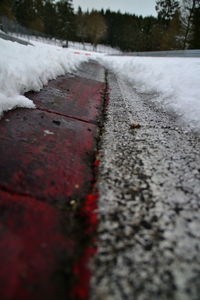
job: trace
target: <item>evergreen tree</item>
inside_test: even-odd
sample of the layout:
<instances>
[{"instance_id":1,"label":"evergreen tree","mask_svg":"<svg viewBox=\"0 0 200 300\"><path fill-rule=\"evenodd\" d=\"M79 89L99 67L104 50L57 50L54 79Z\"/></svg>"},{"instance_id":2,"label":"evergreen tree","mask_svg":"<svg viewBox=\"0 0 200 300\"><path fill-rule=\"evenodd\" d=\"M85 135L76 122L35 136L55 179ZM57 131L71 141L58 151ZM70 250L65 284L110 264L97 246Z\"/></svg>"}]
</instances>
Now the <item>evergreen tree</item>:
<instances>
[{"instance_id":1,"label":"evergreen tree","mask_svg":"<svg viewBox=\"0 0 200 300\"><path fill-rule=\"evenodd\" d=\"M193 49L200 49L200 7L195 7L193 16L192 29L192 38L190 44L190 48Z\"/></svg>"},{"instance_id":2,"label":"evergreen tree","mask_svg":"<svg viewBox=\"0 0 200 300\"><path fill-rule=\"evenodd\" d=\"M156 3L156 10L158 14L158 19L162 22L168 26L170 21L172 20L179 7L179 2L176 0L157 0Z\"/></svg>"},{"instance_id":3,"label":"evergreen tree","mask_svg":"<svg viewBox=\"0 0 200 300\"><path fill-rule=\"evenodd\" d=\"M59 38L67 40L72 39L74 39L75 28L74 19L74 15L72 5L72 0L60 0L60 1L56 3L56 13L57 17L56 28L56 36Z\"/></svg>"},{"instance_id":4,"label":"evergreen tree","mask_svg":"<svg viewBox=\"0 0 200 300\"><path fill-rule=\"evenodd\" d=\"M22 25L29 28L30 26L30 24L32 24L36 16L35 17L34 4L34 0L15 0L14 3L14 10L17 21Z\"/></svg>"},{"instance_id":5,"label":"evergreen tree","mask_svg":"<svg viewBox=\"0 0 200 300\"><path fill-rule=\"evenodd\" d=\"M13 5L13 1L11 0L0 0L0 16L5 16L11 19L14 19Z\"/></svg>"},{"instance_id":6,"label":"evergreen tree","mask_svg":"<svg viewBox=\"0 0 200 300\"><path fill-rule=\"evenodd\" d=\"M141 31L140 29L141 35L140 34L141 43L141 51L151 51L156 49L154 47L155 41L153 40L158 39L158 32L155 36L154 33L156 31L154 31L157 24L157 19L151 16L150 17L146 17L141 19ZM160 31L160 28L159 29Z\"/></svg>"},{"instance_id":7,"label":"evergreen tree","mask_svg":"<svg viewBox=\"0 0 200 300\"><path fill-rule=\"evenodd\" d=\"M40 32L44 32L44 23L43 19L44 15L44 10L45 0L35 0L33 1L34 19L30 23L29 27L33 29Z\"/></svg>"},{"instance_id":8,"label":"evergreen tree","mask_svg":"<svg viewBox=\"0 0 200 300\"><path fill-rule=\"evenodd\" d=\"M81 41L84 45L84 43L87 39L87 30L88 22L87 20L89 13L83 13L81 9L81 7L79 7L78 10L76 17L76 35L79 41Z\"/></svg>"},{"instance_id":9,"label":"evergreen tree","mask_svg":"<svg viewBox=\"0 0 200 300\"><path fill-rule=\"evenodd\" d=\"M199 47L199 7L200 1L196 0L182 0L183 3L181 13L181 22L180 24L179 0L156 0L156 9L158 13L158 17L144 17L126 13L117 12L113 12L109 10L94 11L85 13L79 8L77 14L73 13L72 0L0 0L0 14L16 19L23 26L39 31L44 32L48 35L67 40L77 40L83 42L90 42L95 46L99 43L105 43L113 47L117 47L125 51L148 51L166 49L178 49L181 47L180 42L184 40L186 47L195 48ZM183 21L183 11L185 11L185 20Z\"/></svg>"},{"instance_id":10,"label":"evergreen tree","mask_svg":"<svg viewBox=\"0 0 200 300\"><path fill-rule=\"evenodd\" d=\"M86 32L87 36L95 48L101 39L105 36L107 28L105 21L103 17L100 13L96 11L93 11L87 16L86 21Z\"/></svg>"},{"instance_id":11,"label":"evergreen tree","mask_svg":"<svg viewBox=\"0 0 200 300\"><path fill-rule=\"evenodd\" d=\"M167 30L164 35L162 39L161 48L161 50L177 50L182 48L181 39L181 26L180 15L179 11L177 11L170 22Z\"/></svg>"},{"instance_id":12,"label":"evergreen tree","mask_svg":"<svg viewBox=\"0 0 200 300\"><path fill-rule=\"evenodd\" d=\"M163 24L159 24L161 23L157 20L157 21L153 26L151 32L151 50L154 51L160 51L162 48L162 41L164 32L166 32L166 30Z\"/></svg>"},{"instance_id":13,"label":"evergreen tree","mask_svg":"<svg viewBox=\"0 0 200 300\"><path fill-rule=\"evenodd\" d=\"M49 35L53 37L54 36L56 36L56 27L57 19L56 8L53 0L46 0L44 6L43 18L44 26L44 32Z\"/></svg>"}]
</instances>

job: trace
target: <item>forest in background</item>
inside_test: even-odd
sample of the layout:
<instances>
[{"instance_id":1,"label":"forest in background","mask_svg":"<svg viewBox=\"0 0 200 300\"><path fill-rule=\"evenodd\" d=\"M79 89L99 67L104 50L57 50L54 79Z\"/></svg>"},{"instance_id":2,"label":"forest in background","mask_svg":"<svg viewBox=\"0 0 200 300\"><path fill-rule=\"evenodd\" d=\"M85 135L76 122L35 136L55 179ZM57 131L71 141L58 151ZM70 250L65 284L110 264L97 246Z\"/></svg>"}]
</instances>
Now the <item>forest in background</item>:
<instances>
[{"instance_id":1,"label":"forest in background","mask_svg":"<svg viewBox=\"0 0 200 300\"><path fill-rule=\"evenodd\" d=\"M200 49L200 0L155 0L155 6L157 13L157 17L149 16L145 17L127 13L115 12L108 10L95 11L95 10L84 12L80 8L75 12L73 6L73 0L0 0L0 16L4 16L25 27L45 34L49 37L53 37L67 41L91 42L95 48L97 44L101 43L126 51L153 51L168 50L191 49Z\"/></svg>"}]
</instances>

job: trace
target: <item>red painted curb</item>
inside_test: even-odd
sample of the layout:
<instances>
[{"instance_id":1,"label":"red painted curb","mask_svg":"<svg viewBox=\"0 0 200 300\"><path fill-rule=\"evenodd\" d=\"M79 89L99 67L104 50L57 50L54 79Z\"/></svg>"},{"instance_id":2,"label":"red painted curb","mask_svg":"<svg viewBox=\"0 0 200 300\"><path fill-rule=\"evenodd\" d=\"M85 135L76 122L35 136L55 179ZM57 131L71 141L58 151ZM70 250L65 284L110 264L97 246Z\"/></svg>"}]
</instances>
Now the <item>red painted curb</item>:
<instances>
[{"instance_id":1,"label":"red painted curb","mask_svg":"<svg viewBox=\"0 0 200 300\"><path fill-rule=\"evenodd\" d=\"M79 300L87 299L89 292L89 286L90 272L87 265L90 257L96 250L93 244L93 238L97 226L98 218L96 213L98 196L95 192L94 181L94 173L99 161L95 162L96 140L98 128L95 124L101 116L103 102L102 93L106 86L96 81L74 77L62 77L49 83L48 87L44 89L39 93L29 93L32 99L36 102L38 109L34 110L20 109L6 113L4 117L0 122L0 136L1 140L0 155L0 292L1 300L45 300Z\"/></svg>"},{"instance_id":2,"label":"red painted curb","mask_svg":"<svg viewBox=\"0 0 200 300\"><path fill-rule=\"evenodd\" d=\"M64 299L65 293L64 288L58 288L56 282L60 275L58 272L56 275L55 271L63 268L62 264L68 259L72 259L74 250L76 245L73 240L62 234L62 229L58 210L46 203L35 200L28 197L13 195L0 191L0 209L1 213L0 230L0 287L1 299L42 299Z\"/></svg>"},{"instance_id":3,"label":"red painted curb","mask_svg":"<svg viewBox=\"0 0 200 300\"><path fill-rule=\"evenodd\" d=\"M27 96L34 101L38 109L45 110L50 113L56 113L59 115L73 118L87 122L91 123L95 123L99 117L101 113L102 103L102 99L100 94L105 87L105 85L97 81L79 77L65 76L61 76L55 82L54 80L49 82L47 87L46 87L39 93L27 93Z\"/></svg>"},{"instance_id":4,"label":"red painted curb","mask_svg":"<svg viewBox=\"0 0 200 300\"><path fill-rule=\"evenodd\" d=\"M91 159L90 155L94 152L97 127L92 124L77 121L40 111L36 110L20 110L7 113L6 118L11 121L7 123L5 118L1 122L0 137L1 141L0 153L1 157L0 166L0 187L5 187L10 191L14 190L16 193L26 195L58 205L73 199L80 198L87 192L93 176L91 168Z\"/></svg>"},{"instance_id":5,"label":"red painted curb","mask_svg":"<svg viewBox=\"0 0 200 300\"><path fill-rule=\"evenodd\" d=\"M91 272L89 267L89 263L90 259L94 256L97 251L95 244L95 240L96 239L92 238L90 242L90 246L86 247L86 248L83 254L74 266L73 272L77 277L77 281L76 285L72 291L71 294L72 299L86 300L89 298L90 288L90 284ZM94 236L97 228L98 222L97 206L98 194L90 194L86 196L86 201L81 211L81 215L86 219L86 226L84 234L88 236L93 237Z\"/></svg>"}]
</instances>

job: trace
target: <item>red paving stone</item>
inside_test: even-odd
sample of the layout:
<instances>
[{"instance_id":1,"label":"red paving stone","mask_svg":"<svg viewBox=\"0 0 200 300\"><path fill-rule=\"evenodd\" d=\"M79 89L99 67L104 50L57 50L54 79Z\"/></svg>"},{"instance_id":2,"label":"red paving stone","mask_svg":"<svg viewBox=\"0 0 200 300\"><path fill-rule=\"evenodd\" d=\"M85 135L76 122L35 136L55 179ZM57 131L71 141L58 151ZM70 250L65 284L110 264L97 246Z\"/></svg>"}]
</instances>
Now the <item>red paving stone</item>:
<instances>
[{"instance_id":1,"label":"red paving stone","mask_svg":"<svg viewBox=\"0 0 200 300\"><path fill-rule=\"evenodd\" d=\"M65 284L69 286L69 279L64 282L62 286L56 282L59 280L64 280L58 270L68 273L65 265L69 260L73 258L73 253L76 245L74 241L63 234L58 210L47 203L38 201L32 198L15 195L0 191L0 280L0 289L1 299L42 299L65 299L66 295Z\"/></svg>"},{"instance_id":2,"label":"red paving stone","mask_svg":"<svg viewBox=\"0 0 200 300\"><path fill-rule=\"evenodd\" d=\"M5 119L1 120L0 135L1 142L0 153L0 187L4 187L8 190L14 190L16 193L23 194L50 202L65 202L66 198L71 199L82 196L87 191L93 176L91 165L95 148L95 137L97 129L95 125L82 122L36 110L26 110L20 109L6 114L7 121Z\"/></svg>"},{"instance_id":3,"label":"red paving stone","mask_svg":"<svg viewBox=\"0 0 200 300\"><path fill-rule=\"evenodd\" d=\"M72 77L61 77L54 81L50 81L47 87L42 90L39 94L33 93L28 93L28 97L33 100L37 107L40 109L46 110L80 119L87 122L96 123L99 117L100 112L102 107L101 104L102 99L99 96L105 88L104 84L97 81L79 77Z\"/></svg>"},{"instance_id":4,"label":"red paving stone","mask_svg":"<svg viewBox=\"0 0 200 300\"><path fill-rule=\"evenodd\" d=\"M38 93L28 93L39 109L32 110L20 109L6 113L0 122L0 136L1 140L0 155L0 284L0 299L29 300L69 300L88 299L90 273L86 265L90 254L96 250L87 244L92 241L92 236L97 224L97 214L92 212L96 209L96 196L89 195L94 185L95 151L98 128L95 124L101 116L102 98L102 93L105 88L103 84L96 81L77 78L62 77L49 83L48 87Z\"/></svg>"}]
</instances>

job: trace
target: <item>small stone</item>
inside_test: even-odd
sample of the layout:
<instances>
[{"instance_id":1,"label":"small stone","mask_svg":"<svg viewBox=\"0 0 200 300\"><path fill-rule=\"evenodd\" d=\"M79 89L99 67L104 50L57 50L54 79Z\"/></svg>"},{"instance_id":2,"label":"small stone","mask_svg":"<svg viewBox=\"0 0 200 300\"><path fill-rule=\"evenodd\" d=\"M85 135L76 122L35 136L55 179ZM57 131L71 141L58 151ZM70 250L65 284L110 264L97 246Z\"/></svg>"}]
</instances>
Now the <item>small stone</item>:
<instances>
[{"instance_id":1,"label":"small stone","mask_svg":"<svg viewBox=\"0 0 200 300\"><path fill-rule=\"evenodd\" d=\"M133 233L133 231L131 227L127 226L125 228L125 235L128 236L132 235Z\"/></svg>"},{"instance_id":2,"label":"small stone","mask_svg":"<svg viewBox=\"0 0 200 300\"><path fill-rule=\"evenodd\" d=\"M147 251L151 251L151 250L153 246L152 242L149 242L144 245L144 249Z\"/></svg>"},{"instance_id":3,"label":"small stone","mask_svg":"<svg viewBox=\"0 0 200 300\"><path fill-rule=\"evenodd\" d=\"M141 227L142 225L145 229L149 230L153 227L152 226L149 221L148 223L146 220L142 220L141 223Z\"/></svg>"},{"instance_id":4,"label":"small stone","mask_svg":"<svg viewBox=\"0 0 200 300\"><path fill-rule=\"evenodd\" d=\"M138 123L133 123L129 126L133 129L136 129L141 128L141 125Z\"/></svg>"},{"instance_id":5,"label":"small stone","mask_svg":"<svg viewBox=\"0 0 200 300\"><path fill-rule=\"evenodd\" d=\"M59 120L53 120L52 122L57 125L59 126L61 123Z\"/></svg>"},{"instance_id":6,"label":"small stone","mask_svg":"<svg viewBox=\"0 0 200 300\"><path fill-rule=\"evenodd\" d=\"M76 203L76 201L75 200L71 200L70 203L70 205L74 206Z\"/></svg>"}]
</instances>

